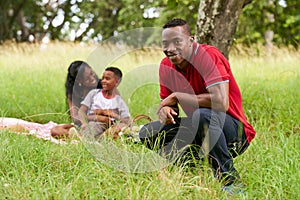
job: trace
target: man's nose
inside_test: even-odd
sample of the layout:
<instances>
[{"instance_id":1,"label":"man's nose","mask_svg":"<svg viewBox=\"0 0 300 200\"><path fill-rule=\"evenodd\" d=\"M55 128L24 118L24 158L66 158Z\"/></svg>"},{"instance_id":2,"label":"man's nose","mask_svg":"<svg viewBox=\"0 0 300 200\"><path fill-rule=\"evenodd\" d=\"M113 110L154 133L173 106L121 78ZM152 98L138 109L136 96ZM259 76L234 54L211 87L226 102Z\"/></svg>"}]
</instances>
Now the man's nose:
<instances>
[{"instance_id":1,"label":"man's nose","mask_svg":"<svg viewBox=\"0 0 300 200\"><path fill-rule=\"evenodd\" d=\"M176 48L175 44L171 42L172 43L168 43L170 44L168 45L166 50L170 52L174 52L176 49Z\"/></svg>"}]
</instances>

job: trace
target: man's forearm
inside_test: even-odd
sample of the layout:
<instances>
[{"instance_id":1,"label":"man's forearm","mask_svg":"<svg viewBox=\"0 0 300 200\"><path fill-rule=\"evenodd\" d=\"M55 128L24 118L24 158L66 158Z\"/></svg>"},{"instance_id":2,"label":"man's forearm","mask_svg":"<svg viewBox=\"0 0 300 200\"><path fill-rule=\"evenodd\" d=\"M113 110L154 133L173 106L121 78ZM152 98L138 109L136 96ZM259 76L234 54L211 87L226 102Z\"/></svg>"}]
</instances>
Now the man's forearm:
<instances>
[{"instance_id":1,"label":"man's forearm","mask_svg":"<svg viewBox=\"0 0 300 200\"><path fill-rule=\"evenodd\" d=\"M178 104L183 105L188 105L201 108L210 108L221 111L226 111L227 109L224 102L225 102L226 98L222 99L219 97L214 97L214 95L207 93L196 95L178 92L177 92L173 94L175 95L178 103Z\"/></svg>"},{"instance_id":2,"label":"man's forearm","mask_svg":"<svg viewBox=\"0 0 300 200\"><path fill-rule=\"evenodd\" d=\"M186 105L186 104L197 107L211 107L211 98L210 94L207 93L203 94L196 95L192 94L183 93L177 92L179 93L175 93L178 100L178 103L182 105Z\"/></svg>"}]
</instances>

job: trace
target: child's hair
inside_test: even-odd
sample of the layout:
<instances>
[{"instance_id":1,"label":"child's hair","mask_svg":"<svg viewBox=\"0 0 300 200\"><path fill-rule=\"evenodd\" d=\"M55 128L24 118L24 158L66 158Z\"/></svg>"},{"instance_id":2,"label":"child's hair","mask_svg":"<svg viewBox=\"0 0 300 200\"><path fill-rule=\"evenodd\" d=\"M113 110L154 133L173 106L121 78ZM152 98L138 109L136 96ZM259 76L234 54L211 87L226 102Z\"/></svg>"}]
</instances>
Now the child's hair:
<instances>
[{"instance_id":1,"label":"child's hair","mask_svg":"<svg viewBox=\"0 0 300 200\"><path fill-rule=\"evenodd\" d=\"M105 70L105 71L109 71L113 72L115 76L117 76L120 80L122 77L122 73L120 69L119 68L110 66L111 67L107 67Z\"/></svg>"}]
</instances>

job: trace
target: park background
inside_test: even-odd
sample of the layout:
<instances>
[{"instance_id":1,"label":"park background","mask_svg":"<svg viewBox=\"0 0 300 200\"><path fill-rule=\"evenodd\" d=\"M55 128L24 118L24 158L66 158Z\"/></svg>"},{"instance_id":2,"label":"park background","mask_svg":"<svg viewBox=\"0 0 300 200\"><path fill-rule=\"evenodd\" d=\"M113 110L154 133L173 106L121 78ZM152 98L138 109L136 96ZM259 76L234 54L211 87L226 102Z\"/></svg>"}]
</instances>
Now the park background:
<instances>
[{"instance_id":1,"label":"park background","mask_svg":"<svg viewBox=\"0 0 300 200\"><path fill-rule=\"evenodd\" d=\"M139 30L145 27L161 27L169 18L180 17L188 21L198 41L215 45L228 57L244 98L243 104L247 117L257 131L257 135L246 153L235 159L236 166L246 187L246 194L229 198L244 199L299 199L298 188L300 177L299 168L300 100L299 77L300 55L299 49L300 26L299 1L270 0L236 1L184 1L169 0L153 1L133 1L129 0L113 1L45 1L15 0L1 2L0 23L0 66L1 116L18 118L41 123L52 121L59 123L70 122L66 104L64 86L68 65L74 60L87 60L101 45L107 41L113 38L121 39L134 50L123 55L110 64L118 66L127 74L134 72L141 66L150 66L158 64L163 55L160 51L159 35L148 35L139 42L125 33L130 30ZM212 176L208 168L190 168L186 166L170 166L154 172L135 174L116 171L95 159L82 144L58 145L31 137L25 137L6 131L1 131L0 138L0 186L1 199L164 199L224 199L228 196L220 191L220 185ZM159 103L158 84L146 84L135 90L127 101L132 115L142 113L151 114L154 110L148 110ZM235 14L235 18L224 17L226 9ZM207 29L197 28L197 24L207 27ZM199 15L202 11L206 14L204 19ZM222 34L228 38L217 40ZM219 23L223 19L228 22ZM147 48L150 44L155 46Z\"/></svg>"}]
</instances>

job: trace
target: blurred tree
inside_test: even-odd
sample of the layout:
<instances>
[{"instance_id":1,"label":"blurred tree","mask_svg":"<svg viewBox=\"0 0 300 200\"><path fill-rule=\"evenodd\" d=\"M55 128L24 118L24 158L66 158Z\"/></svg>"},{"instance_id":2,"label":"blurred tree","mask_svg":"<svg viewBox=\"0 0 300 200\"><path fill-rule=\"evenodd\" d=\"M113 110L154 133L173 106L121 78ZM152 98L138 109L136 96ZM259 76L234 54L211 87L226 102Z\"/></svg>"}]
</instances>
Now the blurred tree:
<instances>
[{"instance_id":1,"label":"blurred tree","mask_svg":"<svg viewBox=\"0 0 300 200\"><path fill-rule=\"evenodd\" d=\"M199 6L199 0L159 0L155 1L131 0L123 0L124 4L129 6L122 8L119 14L118 18L119 20L118 31L121 32L143 27L154 27L155 29L150 30L154 32L150 32L142 31L140 36L134 38L139 40L134 40L138 44L140 40L148 44L153 44L160 45L161 40L160 38L161 34L160 30L165 23L169 20L173 18L181 18L186 19L191 26L192 32L195 32L195 26L192 26L196 23L197 17L197 10Z\"/></svg>"},{"instance_id":2,"label":"blurred tree","mask_svg":"<svg viewBox=\"0 0 300 200\"><path fill-rule=\"evenodd\" d=\"M299 12L300 4L299 0L270 0L272 3L268 5L266 0L221 0L217 1L209 0L149 0L145 1L141 0L113 0L107 1L89 0L0 0L0 42L6 40L14 39L18 41L40 41L46 36L53 40L89 41L87 40L101 41L136 28L149 27L162 27L163 24L170 19L179 17L185 19L191 26L192 31L199 42L211 44L217 46L227 56L233 41L249 45L259 42L266 42L265 33L269 30L273 31L274 35L272 42L277 45L289 45L298 46L300 39L300 17ZM152 34L126 35L124 40L129 41L133 45L138 45L140 41L159 44L160 42L160 33L158 31ZM270 13L274 18L274 22L266 17L266 13Z\"/></svg>"},{"instance_id":3,"label":"blurred tree","mask_svg":"<svg viewBox=\"0 0 300 200\"><path fill-rule=\"evenodd\" d=\"M4 40L16 38L24 41L28 40L29 32L29 28L27 24L27 8L33 6L34 2L31 0L16 0L12 2L10 1L1 0L0 5L0 42L4 41Z\"/></svg>"},{"instance_id":4,"label":"blurred tree","mask_svg":"<svg viewBox=\"0 0 300 200\"><path fill-rule=\"evenodd\" d=\"M12 37L12 33L9 29L9 25L8 21L9 16L12 15L12 14L9 9L9 2L4 0L1 0L0 5L0 41L2 41L6 39L11 39Z\"/></svg>"},{"instance_id":5,"label":"blurred tree","mask_svg":"<svg viewBox=\"0 0 300 200\"><path fill-rule=\"evenodd\" d=\"M227 57L228 57L231 47L233 43L234 37L238 23L238 20L244 6L250 3L252 0L222 0L218 1L208 0L202 0L199 7L198 16L196 38L197 42L209 44L215 46Z\"/></svg>"},{"instance_id":6,"label":"blurred tree","mask_svg":"<svg viewBox=\"0 0 300 200\"><path fill-rule=\"evenodd\" d=\"M241 15L238 28L236 34L236 43L242 43L250 46L255 43L266 44L265 37L267 30L272 30L274 34L272 42L278 46L282 46L283 45L287 46L291 45L298 49L300 38L300 0L274 0L271 5L265 0L254 0L250 5L246 7ZM274 22L266 17L265 13L271 13L274 17Z\"/></svg>"},{"instance_id":7,"label":"blurred tree","mask_svg":"<svg viewBox=\"0 0 300 200\"><path fill-rule=\"evenodd\" d=\"M51 34L54 39L61 39L61 30L66 20L64 20L58 25L54 23L58 16L59 12L67 13L63 18L67 19L73 15L68 15L73 12L71 12L71 6L70 1L65 1L59 4L55 1L50 1L46 2L41 0L40 1L30 0L10 0L12 1L1 0L0 5L0 41L9 40L14 39L18 41L39 41L43 39L46 34Z\"/></svg>"},{"instance_id":8,"label":"blurred tree","mask_svg":"<svg viewBox=\"0 0 300 200\"><path fill-rule=\"evenodd\" d=\"M119 21L118 20L118 16L121 8L126 7L123 1L118 0L102 1L94 1L90 0L84 2L79 5L80 9L77 15L78 22L70 27L72 28L76 26L77 32L82 32L76 36L75 40L85 40L94 39L95 41L99 41L110 37L114 35L118 28Z\"/></svg>"},{"instance_id":9,"label":"blurred tree","mask_svg":"<svg viewBox=\"0 0 300 200\"><path fill-rule=\"evenodd\" d=\"M267 55L271 55L273 46L274 31L273 24L275 23L274 14L274 0L267 0L266 3L266 9L263 10L263 16L266 20L267 29L265 32L264 37L267 53Z\"/></svg>"},{"instance_id":10,"label":"blurred tree","mask_svg":"<svg viewBox=\"0 0 300 200\"><path fill-rule=\"evenodd\" d=\"M192 32L194 35L196 31L196 27L195 25L197 21L199 4L200 4L200 0L165 0L158 6L161 8L159 18L156 19L156 24L160 27L161 27L169 20L173 18L181 18L187 21L190 26Z\"/></svg>"}]
</instances>

